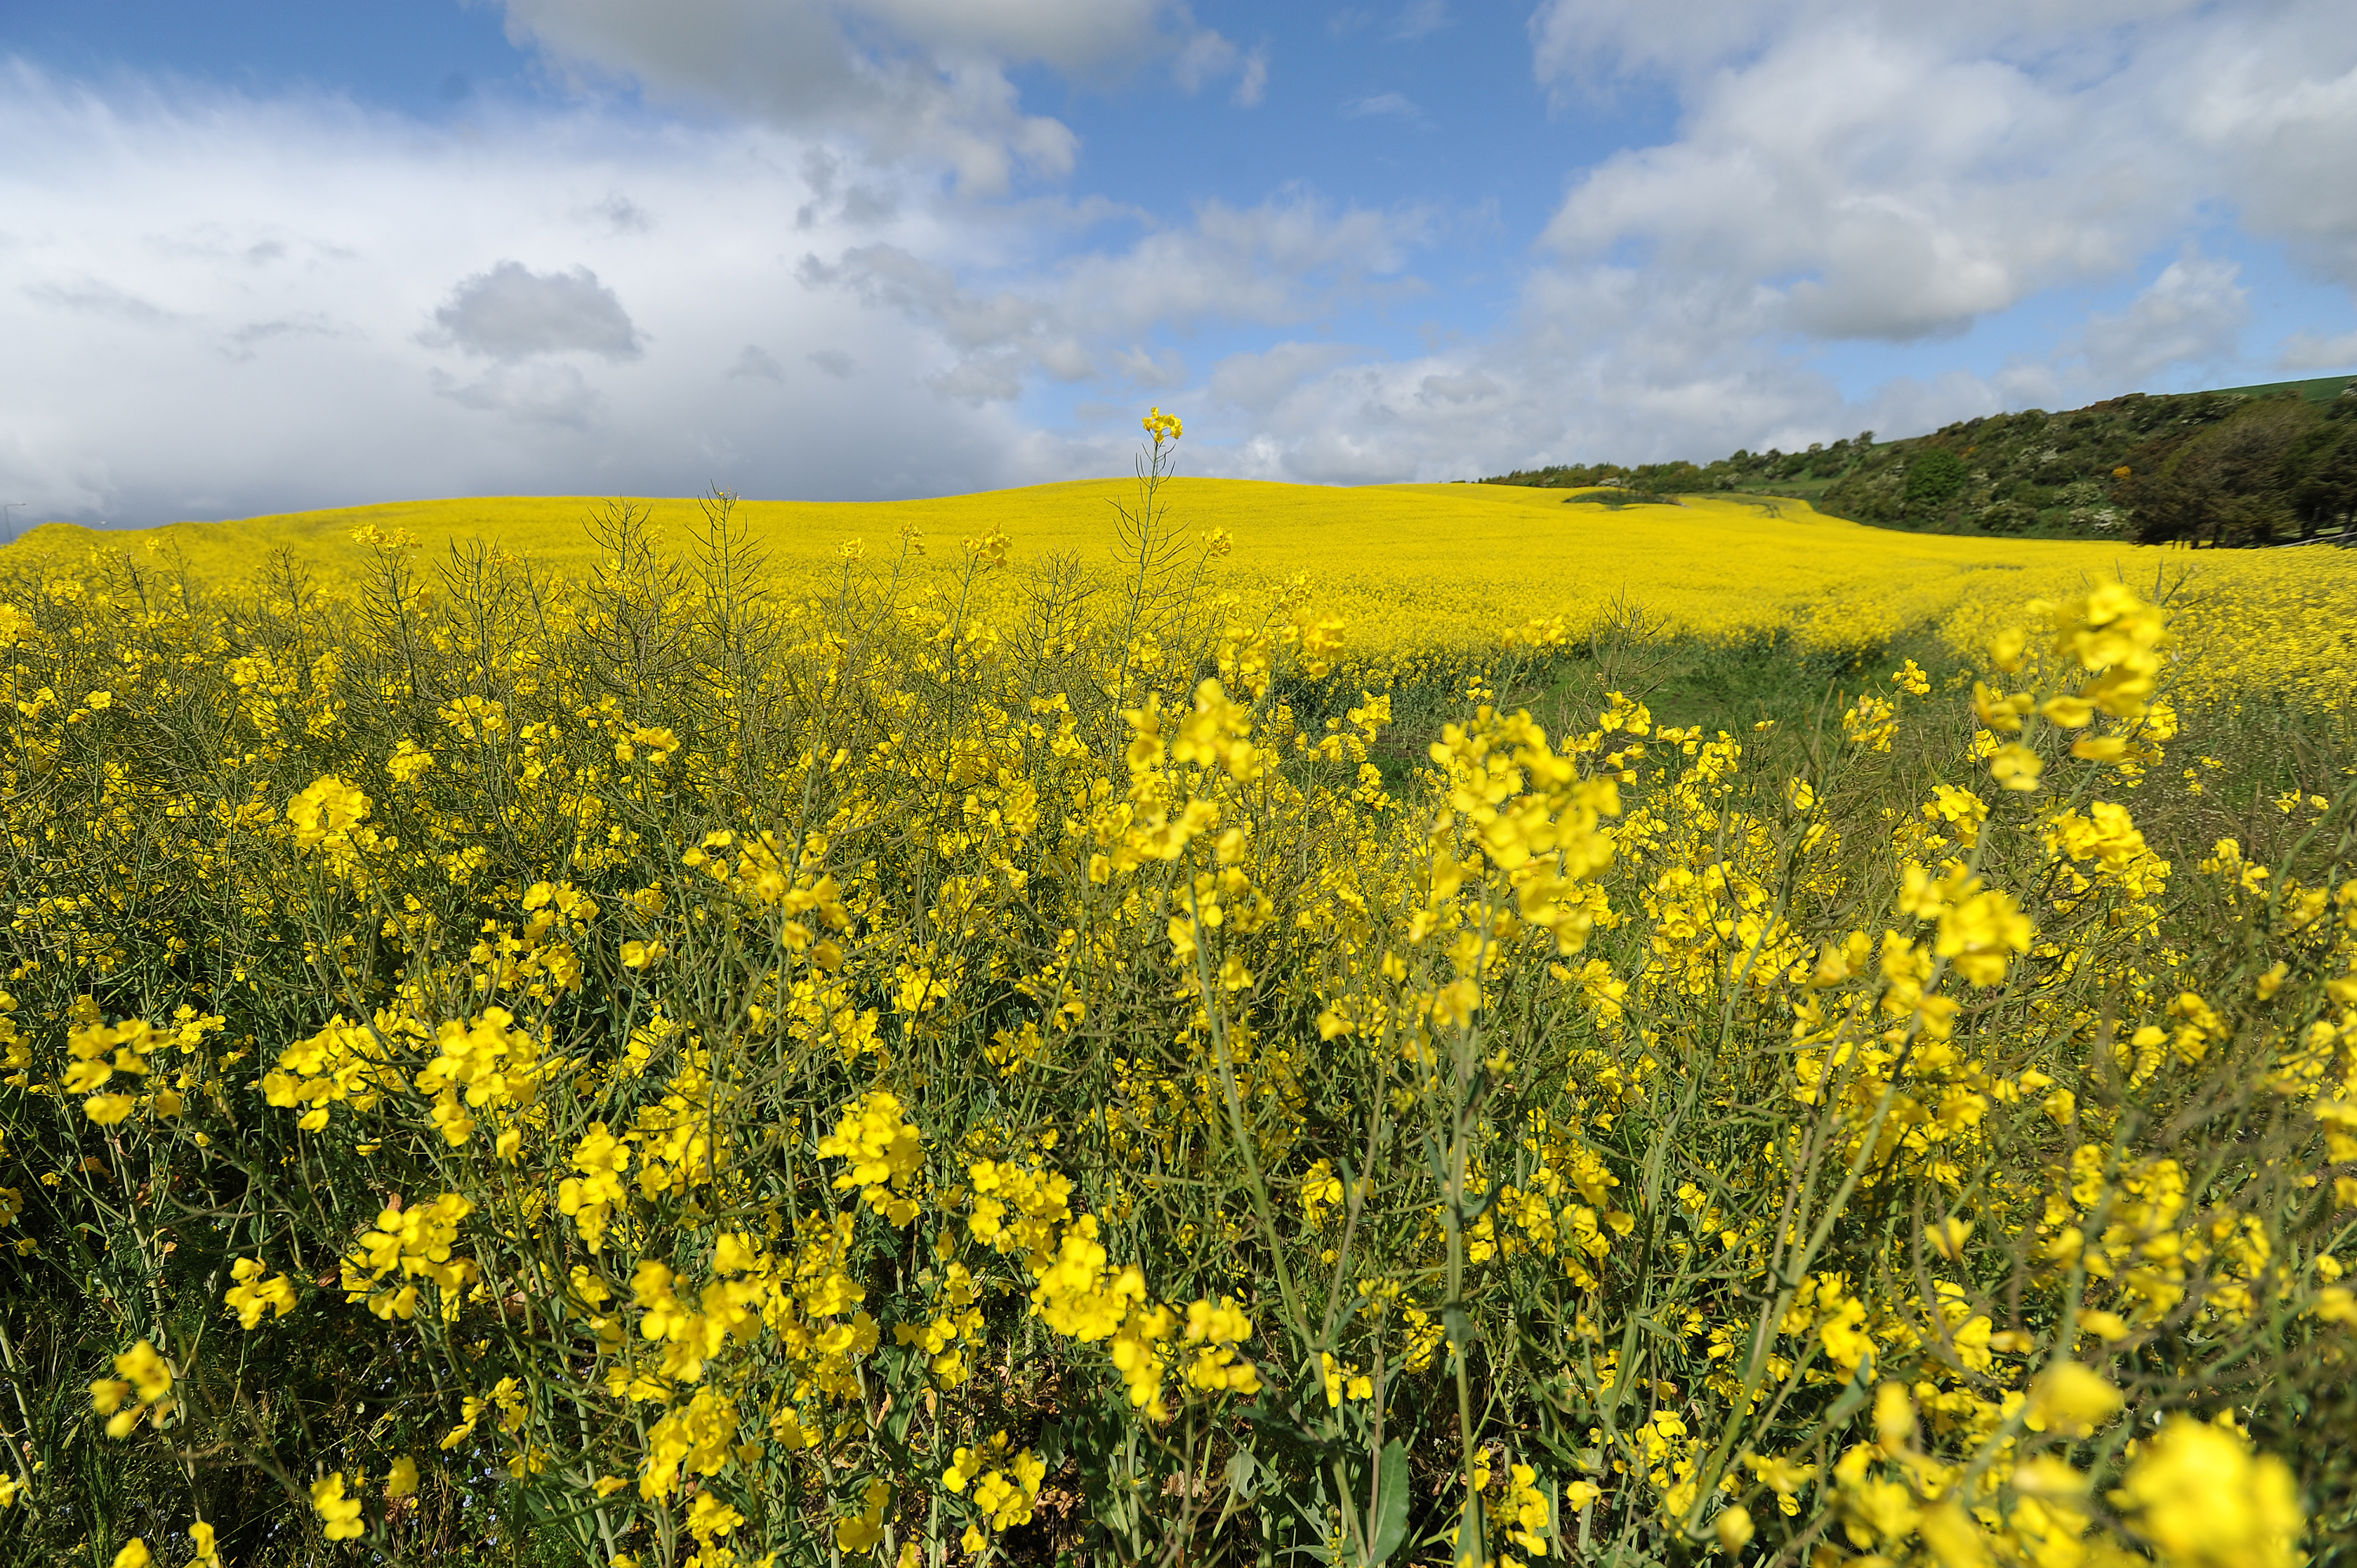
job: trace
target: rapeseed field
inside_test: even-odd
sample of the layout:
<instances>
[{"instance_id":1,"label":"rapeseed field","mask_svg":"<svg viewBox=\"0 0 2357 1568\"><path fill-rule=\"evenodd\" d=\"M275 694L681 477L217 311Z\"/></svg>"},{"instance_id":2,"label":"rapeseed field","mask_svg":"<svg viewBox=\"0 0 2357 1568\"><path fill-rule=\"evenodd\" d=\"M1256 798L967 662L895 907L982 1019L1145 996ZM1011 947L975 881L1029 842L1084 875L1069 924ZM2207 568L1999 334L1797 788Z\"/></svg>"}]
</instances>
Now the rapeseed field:
<instances>
[{"instance_id":1,"label":"rapeseed field","mask_svg":"<svg viewBox=\"0 0 2357 1568\"><path fill-rule=\"evenodd\" d=\"M0 564L8 923L0 966L0 1552L28 1563L584 1563L613 1568L1103 1563L2003 1564L2277 1568L2348 1560L2357 1359L2357 751L2347 730L2349 573L2333 554L2192 555L1875 534L1790 506L1609 509L1488 487L1338 492L1166 479L1178 425L1157 413L1137 494L1082 486L887 507L613 507L576 534L577 502L439 503L84 542L40 530ZM1671 646L1764 649L1823 689L1791 717L1699 725L1649 700Z\"/></svg>"},{"instance_id":2,"label":"rapeseed field","mask_svg":"<svg viewBox=\"0 0 2357 1568\"><path fill-rule=\"evenodd\" d=\"M1635 613L1667 634L1722 641L1792 638L1799 646L1840 651L1879 645L1913 628L1934 628L1958 649L1975 648L2032 599L2066 597L2102 581L2126 581L2199 630L2179 686L2224 700L2258 687L2337 706L2357 682L2357 557L2325 550L2201 552L2099 542L1983 539L1898 532L1822 516L1801 499L1690 497L1671 504L1600 508L1558 491L1490 485L1414 485L1346 489L1178 477L1160 492L1178 531L1223 533L1235 552L1220 575L1225 590L1273 595L1299 580L1348 630L1349 658L1381 666L1419 654L1486 651L1499 626L1556 618L1579 635L1601 619ZM168 560L204 582L238 582L275 556L327 589L351 589L368 576L371 552L352 538L361 529L415 541L429 558L479 542L559 574L594 566L600 548L584 522L609 504L588 498L511 498L401 503L121 533L53 524L32 532L13 554L81 561L90 550L130 551L135 561ZM1098 567L1115 553L1119 522L1106 482L1081 481L974 495L890 503L736 502L732 523L776 579L805 585L833 582L845 544L856 541L877 556L898 552L904 534L937 553L976 534L1005 533L1018 566L1066 560ZM702 526L702 501L638 500L657 535L686 546Z\"/></svg>"}]
</instances>

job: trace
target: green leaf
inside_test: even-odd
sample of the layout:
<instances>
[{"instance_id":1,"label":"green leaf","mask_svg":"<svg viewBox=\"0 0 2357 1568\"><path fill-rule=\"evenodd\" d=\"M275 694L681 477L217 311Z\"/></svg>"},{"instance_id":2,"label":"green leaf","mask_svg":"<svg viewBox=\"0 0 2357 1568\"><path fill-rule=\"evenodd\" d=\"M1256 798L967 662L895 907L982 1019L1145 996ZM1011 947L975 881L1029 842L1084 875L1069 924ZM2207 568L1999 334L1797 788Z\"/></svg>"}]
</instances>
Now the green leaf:
<instances>
[{"instance_id":1,"label":"green leaf","mask_svg":"<svg viewBox=\"0 0 2357 1568\"><path fill-rule=\"evenodd\" d=\"M1406 1453L1401 1442L1395 1438L1383 1449L1378 1468L1378 1494L1374 1512L1370 1568L1378 1568L1403 1544L1407 1531L1410 1483Z\"/></svg>"}]
</instances>

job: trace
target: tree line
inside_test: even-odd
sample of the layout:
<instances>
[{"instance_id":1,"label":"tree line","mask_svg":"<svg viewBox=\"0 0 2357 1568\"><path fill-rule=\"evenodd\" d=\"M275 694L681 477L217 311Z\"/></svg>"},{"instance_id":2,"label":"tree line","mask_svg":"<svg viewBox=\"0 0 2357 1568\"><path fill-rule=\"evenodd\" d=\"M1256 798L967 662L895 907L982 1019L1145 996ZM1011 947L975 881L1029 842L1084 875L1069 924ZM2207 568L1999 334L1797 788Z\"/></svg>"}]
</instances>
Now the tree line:
<instances>
[{"instance_id":1,"label":"tree line","mask_svg":"<svg viewBox=\"0 0 2357 1568\"><path fill-rule=\"evenodd\" d=\"M2357 381L2337 394L2319 398L2316 382L2280 390L2127 395L2057 414L2036 409L1961 421L1922 436L1877 443L1871 431L1796 453L1739 451L1709 463L1557 465L1500 475L1481 482L1557 488L1607 487L1622 499L1652 499L1695 493L1781 494L1806 499L1829 514L1881 526L1924 532L2053 537L2106 537L2214 546L2256 546L2347 532L2357 519Z\"/></svg>"}]
</instances>

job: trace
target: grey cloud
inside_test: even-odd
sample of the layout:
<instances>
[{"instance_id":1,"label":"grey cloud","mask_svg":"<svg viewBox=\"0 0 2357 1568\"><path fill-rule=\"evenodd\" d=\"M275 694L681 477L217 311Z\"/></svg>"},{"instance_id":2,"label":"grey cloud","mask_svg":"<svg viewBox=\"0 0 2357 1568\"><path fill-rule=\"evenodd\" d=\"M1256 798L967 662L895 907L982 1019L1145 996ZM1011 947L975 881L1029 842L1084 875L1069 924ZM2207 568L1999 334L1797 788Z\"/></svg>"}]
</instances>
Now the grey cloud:
<instances>
[{"instance_id":1,"label":"grey cloud","mask_svg":"<svg viewBox=\"0 0 2357 1568\"><path fill-rule=\"evenodd\" d=\"M795 273L806 288L850 291L872 308L893 310L932 329L962 365L928 384L965 401L1011 399L1008 378L1039 374L1071 383L1114 372L1144 378L1149 372L1134 356L1138 339L1157 331L1187 331L1213 321L1279 325L1314 318L1341 304L1405 296L1423 286L1399 272L1428 225L1423 213L1331 209L1292 191L1249 209L1207 201L1189 226L1150 232L1125 252L1083 253L1053 274L1032 274L1019 288L970 289L952 269L890 243L853 247L832 262L805 254ZM1159 368L1139 384L1168 384Z\"/></svg>"},{"instance_id":2,"label":"grey cloud","mask_svg":"<svg viewBox=\"0 0 2357 1568\"><path fill-rule=\"evenodd\" d=\"M832 265L807 254L797 266L797 277L807 287L845 287L858 293L868 304L899 309L935 324L953 346L963 349L995 349L1033 337L1041 330L1046 314L1044 306L1007 291L985 296L965 291L951 269L924 260L898 246L882 243L849 249Z\"/></svg>"},{"instance_id":3,"label":"grey cloud","mask_svg":"<svg viewBox=\"0 0 2357 1568\"><path fill-rule=\"evenodd\" d=\"M774 356L757 345L748 344L743 349L726 373L729 379L765 379L774 382L783 382L783 368Z\"/></svg>"},{"instance_id":4,"label":"grey cloud","mask_svg":"<svg viewBox=\"0 0 2357 1568\"><path fill-rule=\"evenodd\" d=\"M652 220L644 209L626 196L619 193L612 193L590 209L591 215L604 221L613 234L643 234L652 230Z\"/></svg>"},{"instance_id":5,"label":"grey cloud","mask_svg":"<svg viewBox=\"0 0 2357 1568\"><path fill-rule=\"evenodd\" d=\"M826 216L864 228L875 228L893 220L899 212L899 196L888 187L856 181L837 191L837 181L845 170L845 161L825 146L814 146L805 153L801 165L802 177L811 191L811 199L797 209L796 226L805 231L815 228Z\"/></svg>"},{"instance_id":6,"label":"grey cloud","mask_svg":"<svg viewBox=\"0 0 2357 1568\"><path fill-rule=\"evenodd\" d=\"M1425 376L1418 384L1417 400L1428 406L1444 403L1455 405L1491 402L1502 396L1505 391L1498 382L1479 369L1461 374L1433 374Z\"/></svg>"},{"instance_id":7,"label":"grey cloud","mask_svg":"<svg viewBox=\"0 0 2357 1568\"><path fill-rule=\"evenodd\" d=\"M872 186L862 184L850 187L845 193L838 214L843 220L858 227L872 228L892 220L899 213L899 199L893 192Z\"/></svg>"},{"instance_id":8,"label":"grey cloud","mask_svg":"<svg viewBox=\"0 0 2357 1568\"><path fill-rule=\"evenodd\" d=\"M1023 374L1034 368L1066 381L1084 380L1097 373L1093 357L1071 333L1060 329L1048 305L1007 291L985 295L966 291L949 269L925 261L897 246L880 244L854 248L833 264L806 254L796 272L806 288L847 288L872 306L896 310L934 328L959 357L959 364L925 381L939 393L976 405L1019 396Z\"/></svg>"},{"instance_id":9,"label":"grey cloud","mask_svg":"<svg viewBox=\"0 0 2357 1568\"><path fill-rule=\"evenodd\" d=\"M547 354L585 351L615 361L638 358L642 351L640 335L615 294L584 265L565 273L535 274L519 263L504 260L487 272L464 278L435 314L436 328L426 340L481 357L511 362Z\"/></svg>"},{"instance_id":10,"label":"grey cloud","mask_svg":"<svg viewBox=\"0 0 2357 1568\"><path fill-rule=\"evenodd\" d=\"M2357 330L2330 338L2305 329L2287 338L2282 346L2278 364L2289 371L2334 372L2357 366Z\"/></svg>"},{"instance_id":11,"label":"grey cloud","mask_svg":"<svg viewBox=\"0 0 2357 1568\"><path fill-rule=\"evenodd\" d=\"M177 315L102 280L86 279L70 284L43 284L26 286L22 292L36 302L53 307L100 316L134 325L153 327L167 325L178 319Z\"/></svg>"},{"instance_id":12,"label":"grey cloud","mask_svg":"<svg viewBox=\"0 0 2357 1568\"><path fill-rule=\"evenodd\" d=\"M1347 361L1365 357L1367 350L1345 344L1283 342L1263 351L1232 355L1214 367L1206 387L1211 397L1255 414L1270 408L1308 379Z\"/></svg>"},{"instance_id":13,"label":"grey cloud","mask_svg":"<svg viewBox=\"0 0 2357 1568\"><path fill-rule=\"evenodd\" d=\"M1149 232L1125 252L1092 254L1067 265L1056 299L1060 317L1082 337L1132 336L1158 328L1183 330L1211 321L1286 325L1311 319L1343 304L1405 296L1424 287L1405 272L1409 254L1426 239L1430 220L1422 211L1335 210L1297 191L1244 209L1210 201L1197 208L1191 226Z\"/></svg>"},{"instance_id":14,"label":"grey cloud","mask_svg":"<svg viewBox=\"0 0 2357 1568\"><path fill-rule=\"evenodd\" d=\"M502 414L518 424L553 426L586 433L598 419L604 403L576 368L567 364L533 363L492 365L483 376L466 383L436 370L430 379L436 393L468 410Z\"/></svg>"},{"instance_id":15,"label":"grey cloud","mask_svg":"<svg viewBox=\"0 0 2357 1568\"><path fill-rule=\"evenodd\" d=\"M808 361L825 374L839 380L849 379L857 370L856 361L848 354L839 349L829 349L812 351L805 356Z\"/></svg>"},{"instance_id":16,"label":"grey cloud","mask_svg":"<svg viewBox=\"0 0 2357 1568\"><path fill-rule=\"evenodd\" d=\"M967 356L951 369L925 379L925 384L938 395L977 408L991 403L1010 403L1021 396L1025 366L1020 355L1010 353Z\"/></svg>"},{"instance_id":17,"label":"grey cloud","mask_svg":"<svg viewBox=\"0 0 2357 1568\"><path fill-rule=\"evenodd\" d=\"M1134 346L1114 355L1114 361L1120 372L1132 386L1146 389L1178 387L1186 384L1188 374L1185 360L1174 352L1157 353L1144 347Z\"/></svg>"},{"instance_id":18,"label":"grey cloud","mask_svg":"<svg viewBox=\"0 0 2357 1568\"><path fill-rule=\"evenodd\" d=\"M250 323L231 332L221 352L237 363L254 360L260 348L273 343L307 338L334 338L345 336L352 329L325 314L307 313L301 315Z\"/></svg>"}]
</instances>

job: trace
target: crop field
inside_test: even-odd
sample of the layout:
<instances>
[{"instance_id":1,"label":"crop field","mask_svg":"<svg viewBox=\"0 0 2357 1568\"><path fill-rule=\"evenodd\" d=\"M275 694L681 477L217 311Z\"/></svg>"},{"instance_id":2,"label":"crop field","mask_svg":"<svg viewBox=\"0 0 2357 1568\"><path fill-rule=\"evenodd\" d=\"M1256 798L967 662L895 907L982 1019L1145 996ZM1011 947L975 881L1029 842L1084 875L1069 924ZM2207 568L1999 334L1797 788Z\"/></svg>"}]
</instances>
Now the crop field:
<instances>
[{"instance_id":1,"label":"crop field","mask_svg":"<svg viewBox=\"0 0 2357 1568\"><path fill-rule=\"evenodd\" d=\"M357 1563L714 1568L1122 1563L2287 1568L2357 1562L2357 559L2335 551L2194 552L1877 532L1782 501L1625 506L1486 485L1338 490L1167 478L1177 431L1150 423L1145 478L902 504L451 500L105 535L48 525L0 553L7 927L0 940L0 1560L126 1568Z\"/></svg>"},{"instance_id":2,"label":"crop field","mask_svg":"<svg viewBox=\"0 0 2357 1568\"><path fill-rule=\"evenodd\" d=\"M1678 503L1607 508L1567 501L1564 492L1486 485L1415 485L1343 489L1180 477L1161 489L1177 538L1222 530L1234 546L1218 576L1222 591L1267 595L1306 578L1322 611L1343 622L1351 658L1382 666L1422 654L1486 652L1501 627L1559 617L1576 631L1631 612L1669 634L1721 642L1789 637L1803 647L1849 652L1928 628L1960 648L1974 648L2033 599L2066 597L2101 581L2124 581L2202 629L2178 680L2216 698L2261 688L2337 706L2357 685L2357 559L2319 550L2199 552L2118 544L1904 534L1822 516L1801 499L1687 498ZM130 551L135 562L176 561L200 582L232 583L281 557L324 587L350 589L371 576L371 551L352 537L362 527L414 540L430 561L455 546L488 543L557 574L596 565L600 547L585 522L612 504L589 498L511 498L401 503L121 533L53 524L33 532L15 553L78 562L91 550ZM999 532L1018 567L1067 560L1099 568L1117 554L1119 484L1081 481L978 495L890 503L737 502L733 521L776 579L823 586L838 577L844 544L857 540L870 563L889 563L908 531L920 549L953 560L963 540ZM702 501L639 501L658 536L684 548L703 527Z\"/></svg>"}]
</instances>

